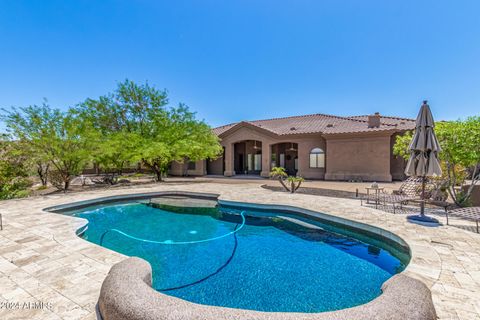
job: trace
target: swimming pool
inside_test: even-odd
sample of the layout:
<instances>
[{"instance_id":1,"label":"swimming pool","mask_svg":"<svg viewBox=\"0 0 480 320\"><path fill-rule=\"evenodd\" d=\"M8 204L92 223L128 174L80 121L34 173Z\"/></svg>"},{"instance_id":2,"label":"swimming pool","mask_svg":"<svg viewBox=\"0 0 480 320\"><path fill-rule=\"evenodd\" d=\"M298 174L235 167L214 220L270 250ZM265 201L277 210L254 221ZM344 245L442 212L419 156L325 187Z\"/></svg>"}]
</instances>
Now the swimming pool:
<instances>
[{"instance_id":1,"label":"swimming pool","mask_svg":"<svg viewBox=\"0 0 480 320\"><path fill-rule=\"evenodd\" d=\"M202 304L265 311L298 312L318 312L342 309L366 303L381 294L380 287L388 278L404 269L409 260L408 248L397 245L386 238L289 210L275 209L245 204L177 196L166 196L147 200L132 200L92 206L86 205L76 210L62 210L67 214L87 219L89 224L78 233L85 239L129 256L138 256L150 262L153 270L153 286L158 291L190 301Z\"/></svg>"}]
</instances>

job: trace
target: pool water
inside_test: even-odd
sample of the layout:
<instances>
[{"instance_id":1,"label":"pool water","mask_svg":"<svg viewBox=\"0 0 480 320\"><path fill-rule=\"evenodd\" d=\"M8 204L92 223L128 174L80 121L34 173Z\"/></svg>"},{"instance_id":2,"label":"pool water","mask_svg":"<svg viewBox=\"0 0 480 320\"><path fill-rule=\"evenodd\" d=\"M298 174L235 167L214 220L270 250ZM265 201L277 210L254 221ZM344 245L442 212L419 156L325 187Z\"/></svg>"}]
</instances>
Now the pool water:
<instances>
[{"instance_id":1,"label":"pool water","mask_svg":"<svg viewBox=\"0 0 480 320\"><path fill-rule=\"evenodd\" d=\"M266 311L299 312L318 312L336 310L364 304L381 294L381 285L394 274L403 270L405 266L403 262L387 250L328 230L328 225L277 212L269 213L218 206L213 208L192 208L133 202L93 207L76 211L74 215L89 220L88 227L81 237L87 240L129 256L138 256L150 262L153 270L153 285L155 289L169 295L200 304ZM115 228L123 233L108 231ZM246 217L244 222L240 212ZM216 240L203 241L212 238ZM152 242L138 240L145 239Z\"/></svg>"}]
</instances>

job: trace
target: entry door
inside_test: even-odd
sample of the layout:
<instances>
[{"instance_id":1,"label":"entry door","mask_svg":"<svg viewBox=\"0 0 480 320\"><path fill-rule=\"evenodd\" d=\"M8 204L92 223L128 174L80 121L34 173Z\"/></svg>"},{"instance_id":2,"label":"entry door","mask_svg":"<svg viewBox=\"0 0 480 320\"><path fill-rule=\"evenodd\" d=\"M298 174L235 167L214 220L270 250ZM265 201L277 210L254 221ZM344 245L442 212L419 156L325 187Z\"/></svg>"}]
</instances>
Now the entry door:
<instances>
[{"instance_id":1,"label":"entry door","mask_svg":"<svg viewBox=\"0 0 480 320\"><path fill-rule=\"evenodd\" d=\"M244 156L243 154L239 154L238 157L238 169L240 174L243 174L245 170L244 169Z\"/></svg>"}]
</instances>

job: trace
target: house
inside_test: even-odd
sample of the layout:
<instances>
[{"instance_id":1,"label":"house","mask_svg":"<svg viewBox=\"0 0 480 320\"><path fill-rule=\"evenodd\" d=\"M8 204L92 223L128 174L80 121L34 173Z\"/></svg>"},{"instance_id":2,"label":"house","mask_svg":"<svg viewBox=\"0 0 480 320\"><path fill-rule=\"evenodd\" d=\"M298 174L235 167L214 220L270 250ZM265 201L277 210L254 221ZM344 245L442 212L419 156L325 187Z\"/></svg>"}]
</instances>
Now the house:
<instances>
[{"instance_id":1,"label":"house","mask_svg":"<svg viewBox=\"0 0 480 320\"><path fill-rule=\"evenodd\" d=\"M392 151L396 136L415 128L415 120L403 118L384 116L377 113L371 115L346 117L322 114L317 114L251 121L243 121L226 125L213 129L220 139L224 149L223 156L217 159L184 164L174 163L171 168L171 174L180 174L187 172L191 175L202 175L206 174L230 176L247 174L268 177L271 168L275 166L284 167L289 174L301 176L308 179L343 180L388 181L403 179L405 162L402 158L394 156Z\"/></svg>"}]
</instances>

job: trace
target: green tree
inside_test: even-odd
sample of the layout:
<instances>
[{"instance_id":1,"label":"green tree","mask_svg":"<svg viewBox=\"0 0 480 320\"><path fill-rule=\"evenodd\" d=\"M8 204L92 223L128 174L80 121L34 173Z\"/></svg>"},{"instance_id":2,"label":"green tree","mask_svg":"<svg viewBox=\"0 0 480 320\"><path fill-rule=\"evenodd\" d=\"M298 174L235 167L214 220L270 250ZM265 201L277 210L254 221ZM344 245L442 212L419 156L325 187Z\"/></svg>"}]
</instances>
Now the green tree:
<instances>
[{"instance_id":1,"label":"green tree","mask_svg":"<svg viewBox=\"0 0 480 320\"><path fill-rule=\"evenodd\" d=\"M3 117L6 123L8 129L18 141L20 145L28 145L30 152L43 162L48 162L53 169L50 173L51 181L55 186L66 191L69 187L71 179L82 171L85 165L91 160L91 156L95 149L97 144L98 136L95 130L92 130L91 124L69 112L63 112L57 109L52 108L45 102L40 106L31 106L24 108L15 108L11 111L4 110L5 114Z\"/></svg>"},{"instance_id":2,"label":"green tree","mask_svg":"<svg viewBox=\"0 0 480 320\"><path fill-rule=\"evenodd\" d=\"M168 140L174 141L174 149L171 155L173 161L177 161L181 163L187 163L191 161L195 162L209 158L217 158L223 150L219 143L218 137L212 133L211 129L204 121L198 121L195 117L195 113L189 111L187 106L181 104L179 107L171 109L168 114L168 121L165 123L168 128L164 128L164 132L170 132L172 137L159 133L158 135Z\"/></svg>"},{"instance_id":3,"label":"green tree","mask_svg":"<svg viewBox=\"0 0 480 320\"><path fill-rule=\"evenodd\" d=\"M435 132L441 146L442 150L439 154L443 170L443 178L446 182L446 186L449 193L452 198L457 205L463 206L468 204L474 187L480 179L480 117L470 117L465 120L461 120L444 122L437 122L435 128ZM409 154L408 148L411 140L411 133L397 138L394 148L394 154L401 156L408 160ZM466 191L460 190L456 187L465 185L468 179L470 180Z\"/></svg>"},{"instance_id":4,"label":"green tree","mask_svg":"<svg viewBox=\"0 0 480 320\"><path fill-rule=\"evenodd\" d=\"M31 186L31 182L28 178L28 171L25 165L25 158L17 153L16 141L11 141L8 136L4 134L0 134L0 199L7 199L25 196L28 195L28 187Z\"/></svg>"},{"instance_id":5,"label":"green tree","mask_svg":"<svg viewBox=\"0 0 480 320\"><path fill-rule=\"evenodd\" d=\"M413 137L413 133L412 131L408 131L401 135L396 136L396 140L394 145L393 147L393 151L394 155L399 156L407 160L409 159L410 153L409 146L411 141Z\"/></svg>"},{"instance_id":6,"label":"green tree","mask_svg":"<svg viewBox=\"0 0 480 320\"><path fill-rule=\"evenodd\" d=\"M3 110L3 114L0 114L0 120L3 120L7 123L9 131L13 133L16 137L16 142L13 146L14 150L10 152L16 153L16 156L23 159L24 167L35 172L38 176L43 186L46 186L48 181L48 175L50 164L44 153L37 149L38 146L30 143L31 139L38 131L43 130L40 118L46 115L41 112L44 112L48 106L45 100L42 105L43 106L38 107L37 113L35 117L19 119L20 112L10 112ZM31 113L33 107L27 108Z\"/></svg>"},{"instance_id":7,"label":"green tree","mask_svg":"<svg viewBox=\"0 0 480 320\"><path fill-rule=\"evenodd\" d=\"M193 161L209 158L216 158L222 150L217 138L212 132L209 126L195 118L195 114L189 111L188 107L182 104L174 108L168 107L168 96L166 91L159 90L147 84L137 84L128 80L124 80L113 93L103 96L98 99L89 99L80 104L76 112L84 118L92 122L102 135L102 145L106 144L106 148L100 147L95 159L104 166L119 171L126 162L139 161L155 173L157 181L161 181L167 170L169 164L173 161L183 162L186 158Z\"/></svg>"},{"instance_id":8,"label":"green tree","mask_svg":"<svg viewBox=\"0 0 480 320\"><path fill-rule=\"evenodd\" d=\"M151 125L150 129L143 133L141 137L141 143L138 150L142 163L153 171L156 175L157 181L161 181L166 172L170 163L176 161L181 163L185 161L194 161L209 158L217 158L222 151L218 139L204 122L196 120L194 114L189 111L187 107L182 105L177 108L170 109L165 116L153 117L149 123Z\"/></svg>"},{"instance_id":9,"label":"green tree","mask_svg":"<svg viewBox=\"0 0 480 320\"><path fill-rule=\"evenodd\" d=\"M480 179L480 174L479 170L480 162L480 117L470 117L463 121L460 120L448 122L439 122L437 125L438 131L437 136L442 147L442 151L439 157L444 161L448 177L449 185L448 191L458 205L464 205L468 204L474 187ZM466 191L456 189L456 185L464 185L468 177L470 181Z\"/></svg>"},{"instance_id":10,"label":"green tree","mask_svg":"<svg viewBox=\"0 0 480 320\"><path fill-rule=\"evenodd\" d=\"M100 140L99 138L98 147L93 155L93 161L98 164L104 173L106 173L105 182L113 185L117 183L118 177L122 175L127 164L139 160L136 151L138 144L138 138L136 134L123 131L113 132L108 134L108 136L103 135Z\"/></svg>"}]
</instances>

